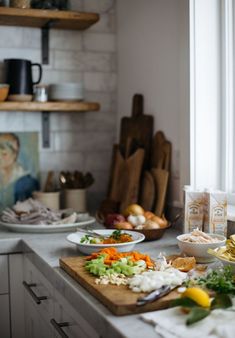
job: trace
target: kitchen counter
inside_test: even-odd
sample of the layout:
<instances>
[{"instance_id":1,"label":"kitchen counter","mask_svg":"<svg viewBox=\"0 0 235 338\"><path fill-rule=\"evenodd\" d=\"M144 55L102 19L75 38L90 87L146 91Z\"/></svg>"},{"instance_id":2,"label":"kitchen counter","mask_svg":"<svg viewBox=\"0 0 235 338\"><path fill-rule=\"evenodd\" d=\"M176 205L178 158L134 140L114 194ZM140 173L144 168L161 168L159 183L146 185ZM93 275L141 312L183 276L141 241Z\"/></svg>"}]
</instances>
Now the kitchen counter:
<instances>
[{"instance_id":1,"label":"kitchen counter","mask_svg":"<svg viewBox=\"0 0 235 338\"><path fill-rule=\"evenodd\" d=\"M95 298L90 294L59 267L59 257L80 256L81 254L77 251L76 246L70 243L66 239L68 233L42 234L35 234L15 233L6 231L4 227L0 227L0 254L25 253L32 262L45 276L57 290L82 316L88 320L91 324L103 338L107 337L118 338L122 337L133 338L141 338L144 336L150 338L156 338L157 336L152 326L145 323L139 318L139 315L115 316ZM162 239L156 241L139 243L137 247L139 251L149 254L153 258L157 256L160 252L167 254L171 254L179 252L175 237L179 234L176 230L168 229Z\"/></svg>"}]
</instances>

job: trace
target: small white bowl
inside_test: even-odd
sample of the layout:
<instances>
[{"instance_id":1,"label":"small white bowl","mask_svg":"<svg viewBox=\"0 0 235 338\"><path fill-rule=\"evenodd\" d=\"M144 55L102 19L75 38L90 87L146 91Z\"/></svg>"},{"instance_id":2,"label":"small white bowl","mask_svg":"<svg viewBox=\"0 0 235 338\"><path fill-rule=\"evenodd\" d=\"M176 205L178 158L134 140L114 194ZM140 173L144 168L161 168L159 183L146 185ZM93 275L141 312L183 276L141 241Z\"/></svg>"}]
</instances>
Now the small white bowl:
<instances>
[{"instance_id":1,"label":"small white bowl","mask_svg":"<svg viewBox=\"0 0 235 338\"><path fill-rule=\"evenodd\" d=\"M132 236L133 240L134 241L124 243L110 244L90 244L80 243L82 237L84 237L84 233L80 233L78 232L69 234L67 237L67 240L72 243L77 245L78 250L83 253L87 255L89 255L104 248L110 247L114 247L120 252L127 252L132 251L134 247L137 243L142 242L145 238L146 237L142 234L134 231L131 231L123 230L123 233L126 233ZM105 236L109 236L113 233L114 229L110 230L103 229L101 230L96 230L94 231L98 233Z\"/></svg>"},{"instance_id":2,"label":"small white bowl","mask_svg":"<svg viewBox=\"0 0 235 338\"><path fill-rule=\"evenodd\" d=\"M181 251L188 256L194 256L197 262L200 263L206 263L214 261L217 258L207 253L208 248L214 249L221 246L225 245L226 239L226 237L222 235L214 234L207 234L214 238L218 238L218 242L214 243L194 243L183 241L184 237L190 235L188 234L184 234L177 236L178 245Z\"/></svg>"}]
</instances>

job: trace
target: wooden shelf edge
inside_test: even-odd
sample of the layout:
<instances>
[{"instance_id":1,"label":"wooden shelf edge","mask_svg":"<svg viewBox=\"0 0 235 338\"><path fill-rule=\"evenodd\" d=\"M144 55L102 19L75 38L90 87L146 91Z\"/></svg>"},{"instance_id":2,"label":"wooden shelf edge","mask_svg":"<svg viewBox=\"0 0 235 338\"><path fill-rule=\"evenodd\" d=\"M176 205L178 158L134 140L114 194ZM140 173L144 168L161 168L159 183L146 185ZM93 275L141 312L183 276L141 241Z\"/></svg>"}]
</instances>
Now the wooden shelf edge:
<instances>
[{"instance_id":1,"label":"wooden shelf edge","mask_svg":"<svg viewBox=\"0 0 235 338\"><path fill-rule=\"evenodd\" d=\"M37 27L41 28L45 26L49 21L54 21L53 28L68 29L85 29L89 27L98 21L99 21L99 14L95 13L82 12L72 11L59 11L36 9L22 9L7 7L0 7L0 25L20 26L31 27Z\"/></svg>"},{"instance_id":2,"label":"wooden shelf edge","mask_svg":"<svg viewBox=\"0 0 235 338\"><path fill-rule=\"evenodd\" d=\"M76 101L78 102L64 102L66 101L60 102L44 102L46 103L32 101L30 102L20 102L7 101L3 102L0 102L0 111L13 111L11 112L22 111L30 112L37 111L42 111L57 112L61 111L66 112L77 112L94 111L98 111L100 108L100 104L96 102Z\"/></svg>"}]
</instances>

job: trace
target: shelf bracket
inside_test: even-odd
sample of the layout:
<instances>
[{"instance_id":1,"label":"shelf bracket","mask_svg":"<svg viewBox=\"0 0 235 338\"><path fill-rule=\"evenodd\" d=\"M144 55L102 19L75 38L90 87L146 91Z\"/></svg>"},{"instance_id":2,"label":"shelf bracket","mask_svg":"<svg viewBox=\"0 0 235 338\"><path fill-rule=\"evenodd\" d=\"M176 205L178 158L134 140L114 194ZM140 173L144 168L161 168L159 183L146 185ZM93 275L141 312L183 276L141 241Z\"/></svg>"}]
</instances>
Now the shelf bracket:
<instances>
[{"instance_id":1,"label":"shelf bracket","mask_svg":"<svg viewBox=\"0 0 235 338\"><path fill-rule=\"evenodd\" d=\"M42 56L42 64L49 64L49 38L50 28L54 27L52 26L59 20L49 20L41 29L41 38Z\"/></svg>"},{"instance_id":2,"label":"shelf bracket","mask_svg":"<svg viewBox=\"0 0 235 338\"><path fill-rule=\"evenodd\" d=\"M48 111L43 111L42 114L42 147L45 148L50 148L50 112Z\"/></svg>"}]
</instances>

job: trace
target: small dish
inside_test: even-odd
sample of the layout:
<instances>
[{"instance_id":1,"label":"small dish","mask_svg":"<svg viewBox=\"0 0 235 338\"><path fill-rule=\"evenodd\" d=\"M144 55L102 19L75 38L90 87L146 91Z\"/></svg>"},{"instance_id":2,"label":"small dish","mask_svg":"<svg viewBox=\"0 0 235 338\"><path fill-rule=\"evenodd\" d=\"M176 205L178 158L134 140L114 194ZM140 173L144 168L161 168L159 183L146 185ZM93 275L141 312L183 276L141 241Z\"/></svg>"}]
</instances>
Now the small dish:
<instances>
[{"instance_id":1,"label":"small dish","mask_svg":"<svg viewBox=\"0 0 235 338\"><path fill-rule=\"evenodd\" d=\"M11 87L7 84L0 84L0 102L2 102L6 100L9 92L9 87Z\"/></svg>"},{"instance_id":2,"label":"small dish","mask_svg":"<svg viewBox=\"0 0 235 338\"><path fill-rule=\"evenodd\" d=\"M208 263L214 261L216 257L213 256L207 252L208 248L213 249L220 247L224 245L226 241L226 237L225 236L211 233L209 233L210 236L218 239L218 242L212 243L194 243L183 241L183 238L189 234L184 234L177 236L178 245L181 251L188 256L194 256L197 262L200 263Z\"/></svg>"},{"instance_id":3,"label":"small dish","mask_svg":"<svg viewBox=\"0 0 235 338\"><path fill-rule=\"evenodd\" d=\"M67 83L51 84L50 83L48 92L49 96L50 101L79 101L83 100L83 87L82 83L77 82L79 83Z\"/></svg>"},{"instance_id":4,"label":"small dish","mask_svg":"<svg viewBox=\"0 0 235 338\"><path fill-rule=\"evenodd\" d=\"M87 255L89 255L94 252L108 247L114 247L118 249L118 251L123 252L128 252L133 250L134 246L138 243L142 242L145 238L146 237L142 234L134 231L124 230L122 231L132 236L133 237L133 241L124 243L108 244L90 244L80 243L82 237L84 237L84 234L78 232L69 234L67 237L67 240L72 243L77 245L78 250L83 253ZM98 233L105 236L109 236L112 234L114 230L109 230L104 229L100 230L94 230Z\"/></svg>"}]
</instances>

